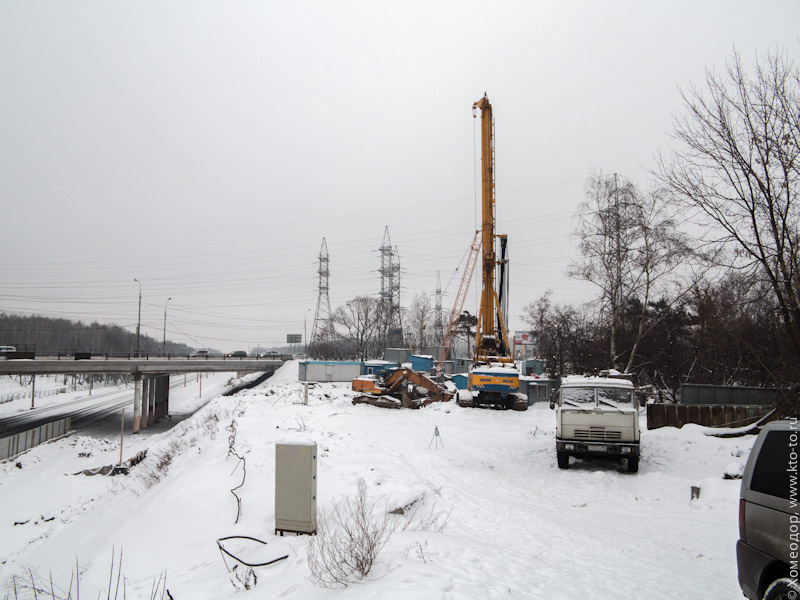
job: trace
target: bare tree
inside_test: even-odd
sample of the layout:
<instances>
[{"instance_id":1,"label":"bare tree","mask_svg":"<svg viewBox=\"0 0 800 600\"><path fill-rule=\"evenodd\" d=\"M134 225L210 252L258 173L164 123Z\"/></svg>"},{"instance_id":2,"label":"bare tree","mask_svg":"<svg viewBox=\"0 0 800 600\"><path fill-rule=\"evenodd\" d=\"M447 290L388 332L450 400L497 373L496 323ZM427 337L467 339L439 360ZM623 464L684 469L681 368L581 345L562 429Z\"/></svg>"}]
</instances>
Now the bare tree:
<instances>
[{"instance_id":1,"label":"bare tree","mask_svg":"<svg viewBox=\"0 0 800 600\"><path fill-rule=\"evenodd\" d=\"M608 320L610 357L612 366L629 371L633 368L639 344L648 330L646 322L648 303L657 291L662 291L678 280L676 271L690 252L683 235L678 232L676 223L656 195L642 195L632 183L617 175L607 176L600 174L590 178L587 187L587 200L580 205L580 220L577 230L583 260L571 266L569 275L591 282L600 288L601 307ZM629 348L620 349L619 336L626 309L633 301L638 301L641 308L633 328L636 333Z\"/></svg>"},{"instance_id":2,"label":"bare tree","mask_svg":"<svg viewBox=\"0 0 800 600\"><path fill-rule=\"evenodd\" d=\"M575 308L570 304L555 305L549 300L553 291L549 290L537 300L523 308L523 319L538 335L538 353L547 360L547 367L549 371L563 375L572 372L585 372L598 366L598 361L603 360L596 349L597 325L587 310Z\"/></svg>"},{"instance_id":3,"label":"bare tree","mask_svg":"<svg viewBox=\"0 0 800 600\"><path fill-rule=\"evenodd\" d=\"M540 357L544 357L549 356L548 350L544 349L548 346L550 319L553 308L551 298L553 293L552 289L548 289L542 296L535 301L523 307L523 313L521 317L530 328L530 332L535 339L535 343L532 348L533 355Z\"/></svg>"},{"instance_id":4,"label":"bare tree","mask_svg":"<svg viewBox=\"0 0 800 600\"><path fill-rule=\"evenodd\" d=\"M753 77L747 74L738 55L734 55L723 75L707 73L705 90L692 89L684 94L685 110L675 121L675 136L682 146L669 155L659 157L659 179L678 206L689 209L686 216L697 216L706 229L708 237L730 251L727 266L746 272L749 278L764 278L774 296L780 316L792 341L796 359L800 349L800 248L798 197L800 184L800 71L782 52L772 53L757 65Z\"/></svg>"},{"instance_id":5,"label":"bare tree","mask_svg":"<svg viewBox=\"0 0 800 600\"><path fill-rule=\"evenodd\" d=\"M433 325L434 311L429 297L425 293L415 295L406 314L405 320L407 339L411 346L416 349L420 349L425 346L428 345L433 336Z\"/></svg>"},{"instance_id":6,"label":"bare tree","mask_svg":"<svg viewBox=\"0 0 800 600\"><path fill-rule=\"evenodd\" d=\"M380 337L382 319L381 310L381 303L379 299L360 295L343 306L338 307L332 316L332 320L340 338L352 354L363 360L377 357L381 350L383 341Z\"/></svg>"}]
</instances>

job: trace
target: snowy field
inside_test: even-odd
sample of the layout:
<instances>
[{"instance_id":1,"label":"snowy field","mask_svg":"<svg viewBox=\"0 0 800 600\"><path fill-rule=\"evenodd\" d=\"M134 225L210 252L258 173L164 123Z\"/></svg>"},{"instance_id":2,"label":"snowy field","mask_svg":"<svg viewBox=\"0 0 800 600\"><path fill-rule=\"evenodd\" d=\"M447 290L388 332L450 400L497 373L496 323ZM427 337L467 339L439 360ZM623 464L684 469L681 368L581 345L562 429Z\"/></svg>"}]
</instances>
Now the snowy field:
<instances>
[{"instance_id":1,"label":"snowy field","mask_svg":"<svg viewBox=\"0 0 800 600\"><path fill-rule=\"evenodd\" d=\"M388 410L366 405L352 406L349 384L317 384L310 389L309 406L303 406L297 363L292 361L261 386L230 397L215 397L191 417L175 421L227 387L231 375L203 380L203 400L195 390L172 390L171 409L176 418L125 440L126 459L147 446L149 455L125 477L73 475L81 470L114 463L119 458L119 424L98 425L89 435L77 435L38 447L0 468L0 598L32 598L31 577L50 595L51 575L56 597L65 597L79 570L81 596L147 598L161 577L174 600L206 598L423 598L662 599L739 598L735 554L739 482L721 479L724 472L744 463L754 438L716 439L694 426L643 431L640 473L628 475L623 464L573 462L569 471L556 468L553 413L544 402L523 413L458 408L454 403L432 405L420 410ZM341 589L323 589L312 584L307 559L307 537L274 537L274 443L312 441L318 443L318 505L321 511L355 494L362 477L372 498L389 510L417 502L418 513L447 518L443 531L404 527L408 516L392 516L399 526L381 553L372 579ZM255 570L258 582L248 591L236 591L215 540L230 535L250 536L269 542L253 561L286 553L290 558ZM235 451L246 458L246 481L240 489L241 517L231 490L242 482L242 468L229 452L229 440L235 427ZM117 571L109 572L113 550L116 562L124 552L118 594ZM689 499L692 485L702 486L700 500ZM438 448L433 436L435 426L440 432Z\"/></svg>"}]
</instances>

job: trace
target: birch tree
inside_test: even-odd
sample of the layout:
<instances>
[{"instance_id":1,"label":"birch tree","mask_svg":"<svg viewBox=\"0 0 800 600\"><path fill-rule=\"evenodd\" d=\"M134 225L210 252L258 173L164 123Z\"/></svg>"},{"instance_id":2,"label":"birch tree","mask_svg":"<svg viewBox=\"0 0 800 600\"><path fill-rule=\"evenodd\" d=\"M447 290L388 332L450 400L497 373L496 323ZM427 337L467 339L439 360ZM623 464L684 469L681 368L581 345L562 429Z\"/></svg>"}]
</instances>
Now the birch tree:
<instances>
[{"instance_id":1,"label":"birch tree","mask_svg":"<svg viewBox=\"0 0 800 600\"><path fill-rule=\"evenodd\" d=\"M628 372L633 368L641 341L648 330L647 307L656 292L663 292L678 281L679 275L676 271L690 253L685 237L678 230L674 218L668 213L666 205L654 194L644 195L629 181L616 174L609 176L599 174L589 178L586 199L580 206L577 232L582 259L570 266L570 276L594 283L600 290L600 305L609 325L609 353L612 367ZM630 348L620 348L619 335L626 308L636 301L642 308L632 325L635 332ZM683 289L688 290L692 286L683 282ZM677 301L682 294L673 294Z\"/></svg>"}]
</instances>

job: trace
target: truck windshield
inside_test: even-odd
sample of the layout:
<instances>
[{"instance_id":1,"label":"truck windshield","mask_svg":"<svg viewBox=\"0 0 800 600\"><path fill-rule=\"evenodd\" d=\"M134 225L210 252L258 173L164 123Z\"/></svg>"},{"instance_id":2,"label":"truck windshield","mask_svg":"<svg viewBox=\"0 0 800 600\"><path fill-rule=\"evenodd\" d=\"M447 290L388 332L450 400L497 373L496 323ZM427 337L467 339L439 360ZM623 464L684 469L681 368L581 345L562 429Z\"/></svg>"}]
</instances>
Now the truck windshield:
<instances>
[{"instance_id":1,"label":"truck windshield","mask_svg":"<svg viewBox=\"0 0 800 600\"><path fill-rule=\"evenodd\" d=\"M598 388L598 398L599 402L614 406L623 405L632 405L632 394L630 389L620 388Z\"/></svg>"},{"instance_id":2,"label":"truck windshield","mask_svg":"<svg viewBox=\"0 0 800 600\"><path fill-rule=\"evenodd\" d=\"M595 404L595 388L591 387L574 387L566 388L562 388L562 398L563 402L575 405Z\"/></svg>"}]
</instances>

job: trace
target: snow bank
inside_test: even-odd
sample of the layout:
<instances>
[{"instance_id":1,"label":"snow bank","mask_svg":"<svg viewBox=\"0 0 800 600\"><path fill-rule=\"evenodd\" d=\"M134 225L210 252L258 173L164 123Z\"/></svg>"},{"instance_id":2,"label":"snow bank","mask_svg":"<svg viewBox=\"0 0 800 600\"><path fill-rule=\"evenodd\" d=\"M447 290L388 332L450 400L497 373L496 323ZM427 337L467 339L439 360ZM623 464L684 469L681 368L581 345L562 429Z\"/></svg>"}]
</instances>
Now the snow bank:
<instances>
[{"instance_id":1,"label":"snow bank","mask_svg":"<svg viewBox=\"0 0 800 600\"><path fill-rule=\"evenodd\" d=\"M0 465L0 487L6 519L0 521L0 553L6 596L9 575L52 574L57 585L67 587L76 556L80 562L82 594L105 597L112 549L123 549L127 597L149 597L154 578L167 571L167 587L175 598L239 598L216 544L218 538L241 534L284 546L288 559L257 570L255 597L267 599L477 598L657 598L738 597L734 547L737 536L738 482L721 479L731 462L746 460L752 438L717 439L694 428L643 430L640 472L628 475L624 466L600 461L574 463L568 471L558 470L555 458L555 414L543 402L523 413L459 408L453 401L416 410L387 410L365 405L352 406L349 383L309 385L309 405L300 404L304 386L297 381L297 363L292 360L259 388L215 399L173 429L150 436L147 459L127 477L87 477L68 474L113 458L117 446L77 437L37 448L24 458L22 470L11 464ZM384 549L374 579L342 590L319 589L310 582L304 537L274 537L274 444L307 441L318 444L318 505L321 512L354 495L361 479L378 505L374 518L396 519L399 527ZM418 527L424 514L446 522L446 527ZM691 485L703 488L699 500L690 500ZM386 511L404 512L384 518Z\"/></svg>"}]
</instances>

